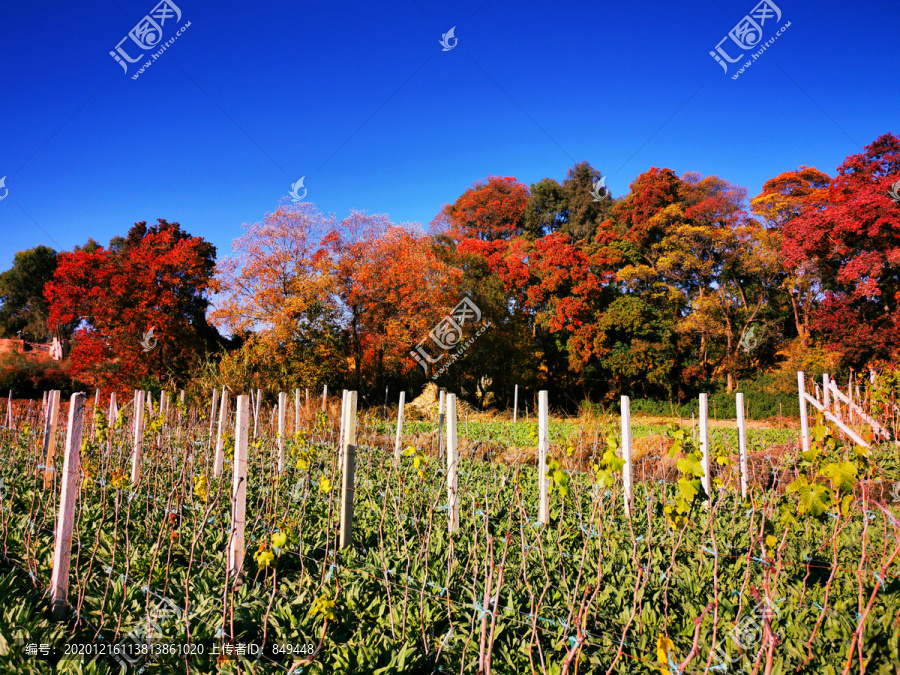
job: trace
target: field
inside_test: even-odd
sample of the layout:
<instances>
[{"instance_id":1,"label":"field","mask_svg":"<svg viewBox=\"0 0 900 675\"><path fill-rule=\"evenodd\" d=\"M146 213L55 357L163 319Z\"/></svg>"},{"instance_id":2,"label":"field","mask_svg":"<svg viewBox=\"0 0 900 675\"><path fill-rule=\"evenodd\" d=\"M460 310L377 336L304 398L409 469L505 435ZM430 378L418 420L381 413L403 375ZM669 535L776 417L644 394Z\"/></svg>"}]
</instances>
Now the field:
<instances>
[{"instance_id":1,"label":"field","mask_svg":"<svg viewBox=\"0 0 900 675\"><path fill-rule=\"evenodd\" d=\"M246 507L246 557L240 579L228 573L226 554L231 536L233 434L224 436L225 464L221 479L213 476L215 436L207 401L145 418L140 480L130 483L133 425L130 405L109 427L102 414L86 416L65 619L53 620L47 593L50 585L63 439L57 437L56 466L45 489L40 408L19 406L13 428L0 431L3 508L0 577L0 672L7 673L398 673L701 673L705 672L808 673L864 672L896 673L900 655L900 581L896 573L900 525L889 488L900 478L900 453L892 443L865 449L845 445L824 423L813 426L814 448L802 457L794 446L797 430L759 426L750 430L751 486L742 500L736 466L736 436L723 420L710 431L716 461L708 506L691 465L697 446L690 429L634 420L635 447L639 438L664 438L676 457L650 449L636 457L633 509L625 514L617 418L552 419L550 519L538 524L538 475L532 459L538 431L534 421L460 420L459 530L448 533L447 465L438 447L435 421L406 422L400 464L393 462L395 411L367 410L358 414L355 486L351 546L339 549L341 478L338 461L338 402L325 412L301 408L297 430L289 413L286 470L278 473L275 413L263 407L256 430L251 425Z\"/></svg>"}]
</instances>

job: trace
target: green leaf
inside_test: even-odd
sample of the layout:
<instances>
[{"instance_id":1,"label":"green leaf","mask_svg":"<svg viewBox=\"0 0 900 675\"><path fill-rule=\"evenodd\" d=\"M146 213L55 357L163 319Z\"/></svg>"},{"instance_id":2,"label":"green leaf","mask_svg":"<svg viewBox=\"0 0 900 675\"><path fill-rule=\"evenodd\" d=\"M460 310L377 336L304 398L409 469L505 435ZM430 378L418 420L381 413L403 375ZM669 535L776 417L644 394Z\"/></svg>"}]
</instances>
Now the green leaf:
<instances>
[{"instance_id":1,"label":"green leaf","mask_svg":"<svg viewBox=\"0 0 900 675\"><path fill-rule=\"evenodd\" d=\"M677 462L677 467L680 472L686 476L702 477L704 474L702 463L698 460L689 456L681 458Z\"/></svg>"},{"instance_id":2,"label":"green leaf","mask_svg":"<svg viewBox=\"0 0 900 675\"><path fill-rule=\"evenodd\" d=\"M831 490L822 485L816 484L810 484L799 493L801 512L808 512L817 518L824 514L828 508L832 498Z\"/></svg>"},{"instance_id":3,"label":"green leaf","mask_svg":"<svg viewBox=\"0 0 900 675\"><path fill-rule=\"evenodd\" d=\"M693 481L683 476L678 482L679 491L685 500L689 502L693 500L700 492L697 484L699 481Z\"/></svg>"},{"instance_id":4,"label":"green leaf","mask_svg":"<svg viewBox=\"0 0 900 675\"><path fill-rule=\"evenodd\" d=\"M857 469L856 465L850 462L837 462L824 465L821 469L821 474L831 480L834 486L844 492L852 492L855 482L857 474Z\"/></svg>"}]
</instances>

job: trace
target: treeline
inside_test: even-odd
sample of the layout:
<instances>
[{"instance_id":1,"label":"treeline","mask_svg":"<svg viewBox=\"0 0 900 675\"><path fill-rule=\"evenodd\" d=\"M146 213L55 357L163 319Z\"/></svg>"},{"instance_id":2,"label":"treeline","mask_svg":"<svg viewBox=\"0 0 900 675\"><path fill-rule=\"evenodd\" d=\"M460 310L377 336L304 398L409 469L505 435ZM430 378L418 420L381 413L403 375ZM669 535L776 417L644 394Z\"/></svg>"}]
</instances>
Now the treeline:
<instances>
[{"instance_id":1,"label":"treeline","mask_svg":"<svg viewBox=\"0 0 900 675\"><path fill-rule=\"evenodd\" d=\"M356 211L340 221L307 203L284 204L233 242L233 255L217 260L214 246L183 231L177 223L140 224L105 248L93 243L71 252L39 256L45 267L25 276L20 252L13 269L0 275L0 330L62 333L73 338L69 370L84 382L123 389L137 385L225 382L236 388L354 388L371 404L382 404L385 391L418 393L431 378L482 406L511 406L514 384L525 398L545 387L561 405L576 409L582 401L609 402L621 394L679 405L702 391L728 393L737 388L761 396L794 392L797 370L838 375L894 367L900 351L900 199L900 140L888 133L843 162L833 177L805 165L774 177L749 202L746 190L717 177L652 168L636 178L626 195L613 200L599 171L585 162L571 168L562 183L549 177L529 187L508 176L480 180L440 211L426 231ZM756 405L772 410L778 399L770 397ZM16 283L27 276L30 297ZM146 350L148 329L157 343Z\"/></svg>"}]
</instances>

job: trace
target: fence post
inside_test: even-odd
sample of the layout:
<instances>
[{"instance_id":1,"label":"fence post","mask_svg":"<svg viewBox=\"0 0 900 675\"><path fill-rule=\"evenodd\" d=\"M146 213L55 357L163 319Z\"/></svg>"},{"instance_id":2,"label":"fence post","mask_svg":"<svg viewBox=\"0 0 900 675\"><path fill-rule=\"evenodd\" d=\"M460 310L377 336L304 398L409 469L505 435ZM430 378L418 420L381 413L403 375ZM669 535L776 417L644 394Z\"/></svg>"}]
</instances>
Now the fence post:
<instances>
[{"instance_id":1,"label":"fence post","mask_svg":"<svg viewBox=\"0 0 900 675\"><path fill-rule=\"evenodd\" d=\"M514 403L513 420L513 424L516 424L517 415L518 389L518 385L516 383L514 391Z\"/></svg>"},{"instance_id":2,"label":"fence post","mask_svg":"<svg viewBox=\"0 0 900 675\"><path fill-rule=\"evenodd\" d=\"M54 618L59 619L64 616L67 600L71 548L75 511L75 503L81 477L80 457L85 401L85 393L76 393L71 395L64 462L61 477L60 505L55 537L51 585L51 604Z\"/></svg>"},{"instance_id":3,"label":"fence post","mask_svg":"<svg viewBox=\"0 0 900 675\"><path fill-rule=\"evenodd\" d=\"M250 396L240 394L237 398L233 475L233 491L232 532L229 549L228 562L229 575L234 577L235 581L234 585L240 585L240 576L244 560L245 546L245 521L249 422L250 402Z\"/></svg>"},{"instance_id":4,"label":"fence post","mask_svg":"<svg viewBox=\"0 0 900 675\"><path fill-rule=\"evenodd\" d=\"M439 459L444 456L443 441L443 428L446 415L445 413L446 409L446 392L442 390L439 393L438 427L438 455Z\"/></svg>"},{"instance_id":5,"label":"fence post","mask_svg":"<svg viewBox=\"0 0 900 675\"><path fill-rule=\"evenodd\" d=\"M208 436L211 444L217 410L218 398L218 388L214 388L212 396L212 401L209 427Z\"/></svg>"},{"instance_id":6,"label":"fence post","mask_svg":"<svg viewBox=\"0 0 900 675\"><path fill-rule=\"evenodd\" d=\"M625 462L623 473L625 511L627 516L631 515L633 504L633 473L632 450L632 433L630 419L630 398L627 396L621 396L621 421L622 455Z\"/></svg>"},{"instance_id":7,"label":"fence post","mask_svg":"<svg viewBox=\"0 0 900 675\"><path fill-rule=\"evenodd\" d=\"M257 389L256 396L255 408L254 423L254 439L256 439L258 435L258 424L260 412L261 398L261 389Z\"/></svg>"},{"instance_id":8,"label":"fence post","mask_svg":"<svg viewBox=\"0 0 900 675\"><path fill-rule=\"evenodd\" d=\"M548 394L547 390L541 390L538 397L539 415L538 458L539 500L538 522L546 525L549 521L549 480L547 476L548 469L547 462L547 456L549 449L548 406Z\"/></svg>"},{"instance_id":9,"label":"fence post","mask_svg":"<svg viewBox=\"0 0 900 675\"><path fill-rule=\"evenodd\" d=\"M402 436L404 420L405 395L405 391L401 391L400 394L395 443L394 458L395 462L399 464L401 457Z\"/></svg>"},{"instance_id":10,"label":"fence post","mask_svg":"<svg viewBox=\"0 0 900 675\"><path fill-rule=\"evenodd\" d=\"M740 464L740 481L742 498L746 500L747 496L748 482L748 463L746 447L746 431L744 405L744 397L743 393L736 393L736 405Z\"/></svg>"},{"instance_id":11,"label":"fence post","mask_svg":"<svg viewBox=\"0 0 900 675\"><path fill-rule=\"evenodd\" d=\"M804 372L798 370L798 381L799 405L800 410L801 436L802 450L807 453L810 448L809 428L808 426L807 407Z\"/></svg>"},{"instance_id":12,"label":"fence post","mask_svg":"<svg viewBox=\"0 0 900 675\"><path fill-rule=\"evenodd\" d=\"M179 404L176 421L176 441L180 444L182 433L182 426L184 417L185 397L185 390L180 390L180 395Z\"/></svg>"},{"instance_id":13,"label":"fence post","mask_svg":"<svg viewBox=\"0 0 900 675\"><path fill-rule=\"evenodd\" d=\"M355 488L356 434L356 417L357 391L348 391L345 397L346 404L344 408L343 420L344 432L344 444L342 448L343 467L341 499L340 548L345 548L350 546L352 542L352 531L353 503Z\"/></svg>"},{"instance_id":14,"label":"fence post","mask_svg":"<svg viewBox=\"0 0 900 675\"><path fill-rule=\"evenodd\" d=\"M224 432L227 421L228 409L228 389L223 389L221 397L217 437L214 462L214 476L218 477L222 475L224 463Z\"/></svg>"},{"instance_id":15,"label":"fence post","mask_svg":"<svg viewBox=\"0 0 900 675\"><path fill-rule=\"evenodd\" d=\"M60 397L60 390L52 390L49 395L48 408L48 415L45 421L44 442L43 452L45 473L44 474L44 488L47 489L52 485L53 465L55 450L55 443Z\"/></svg>"},{"instance_id":16,"label":"fence post","mask_svg":"<svg viewBox=\"0 0 900 675\"><path fill-rule=\"evenodd\" d=\"M136 390L134 402L133 441L133 450L131 480L132 484L136 485L140 478L140 469L143 429L144 401L145 392Z\"/></svg>"},{"instance_id":17,"label":"fence post","mask_svg":"<svg viewBox=\"0 0 900 675\"><path fill-rule=\"evenodd\" d=\"M285 423L287 403L287 393L280 392L278 398L278 425L277 429L278 437L278 455L277 464L279 473L285 470Z\"/></svg>"},{"instance_id":18,"label":"fence post","mask_svg":"<svg viewBox=\"0 0 900 675\"><path fill-rule=\"evenodd\" d=\"M346 412L348 404L348 399L349 391L345 389L342 392L341 415L339 421L339 438L338 442L339 460L339 466L343 467L343 458L344 436L346 416Z\"/></svg>"},{"instance_id":19,"label":"fence post","mask_svg":"<svg viewBox=\"0 0 900 675\"><path fill-rule=\"evenodd\" d=\"M448 393L446 397L447 443L447 462L448 510L448 528L451 535L459 529L458 470L457 420L456 409L456 396Z\"/></svg>"},{"instance_id":20,"label":"fence post","mask_svg":"<svg viewBox=\"0 0 900 675\"><path fill-rule=\"evenodd\" d=\"M322 412L326 410L327 392L327 384L323 386Z\"/></svg>"},{"instance_id":21,"label":"fence post","mask_svg":"<svg viewBox=\"0 0 900 675\"><path fill-rule=\"evenodd\" d=\"M702 454L702 461L703 475L701 481L704 489L709 499L712 500L711 489L711 478L710 453L708 427L708 397L706 393L699 394L699 429Z\"/></svg>"},{"instance_id":22,"label":"fence post","mask_svg":"<svg viewBox=\"0 0 900 675\"><path fill-rule=\"evenodd\" d=\"M12 390L10 390L9 393L7 411L7 428L10 429L12 428L13 417L12 414Z\"/></svg>"},{"instance_id":23,"label":"fence post","mask_svg":"<svg viewBox=\"0 0 900 675\"><path fill-rule=\"evenodd\" d=\"M295 418L294 433L300 430L300 389L295 387L294 408Z\"/></svg>"},{"instance_id":24,"label":"fence post","mask_svg":"<svg viewBox=\"0 0 900 675\"><path fill-rule=\"evenodd\" d=\"M112 436L117 414L116 397L115 391L112 391L110 395L110 401L108 411L107 438L106 448L109 455L112 451Z\"/></svg>"},{"instance_id":25,"label":"fence post","mask_svg":"<svg viewBox=\"0 0 900 675\"><path fill-rule=\"evenodd\" d=\"M824 406L826 410L830 410L830 406L831 400L829 382L829 374L823 372L823 396L822 401Z\"/></svg>"}]
</instances>

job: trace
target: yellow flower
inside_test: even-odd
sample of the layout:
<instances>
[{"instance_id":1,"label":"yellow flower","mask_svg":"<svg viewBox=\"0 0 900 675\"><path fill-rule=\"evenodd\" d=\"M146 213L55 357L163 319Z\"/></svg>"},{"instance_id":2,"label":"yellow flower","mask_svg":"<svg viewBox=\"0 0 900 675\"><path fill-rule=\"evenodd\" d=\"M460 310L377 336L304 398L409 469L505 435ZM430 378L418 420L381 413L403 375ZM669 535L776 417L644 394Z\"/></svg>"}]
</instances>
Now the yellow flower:
<instances>
[{"instance_id":1,"label":"yellow flower","mask_svg":"<svg viewBox=\"0 0 900 675\"><path fill-rule=\"evenodd\" d=\"M287 536L282 532L277 532L272 535L272 546L277 549L283 548L287 540Z\"/></svg>"},{"instance_id":2,"label":"yellow flower","mask_svg":"<svg viewBox=\"0 0 900 675\"><path fill-rule=\"evenodd\" d=\"M326 493L330 491L332 487L331 481L327 477L322 477L320 480L319 488L321 492L325 492Z\"/></svg>"}]
</instances>

